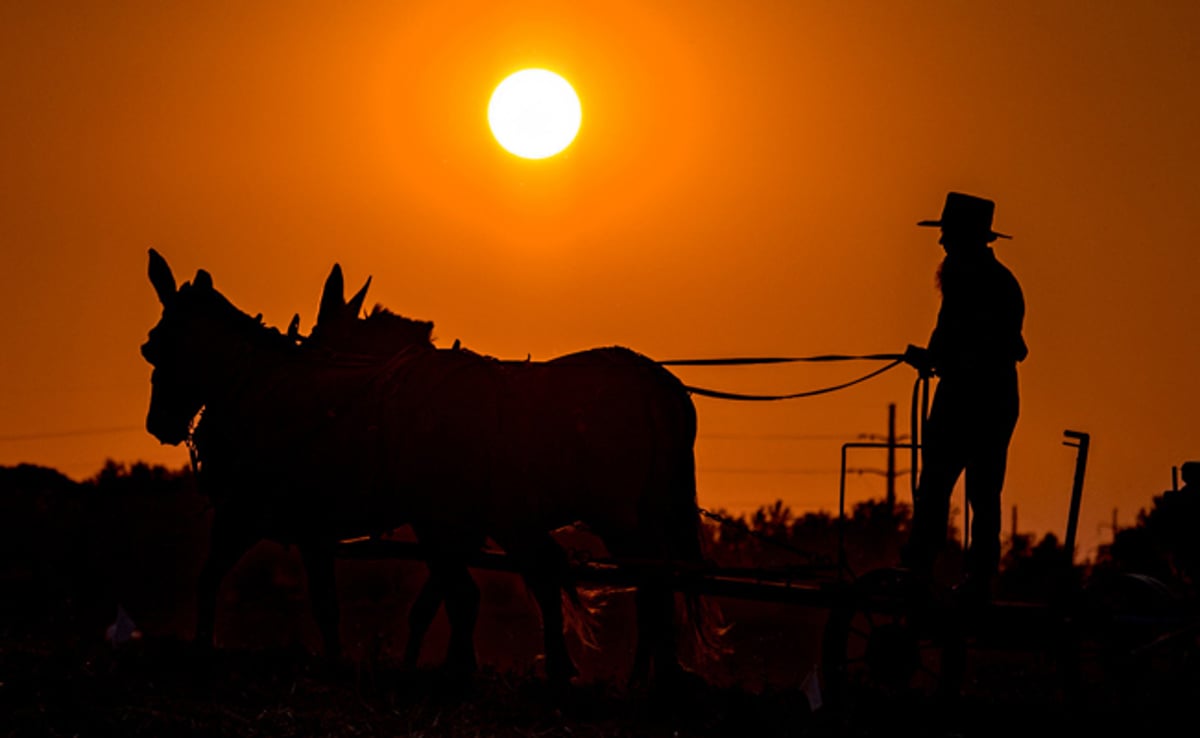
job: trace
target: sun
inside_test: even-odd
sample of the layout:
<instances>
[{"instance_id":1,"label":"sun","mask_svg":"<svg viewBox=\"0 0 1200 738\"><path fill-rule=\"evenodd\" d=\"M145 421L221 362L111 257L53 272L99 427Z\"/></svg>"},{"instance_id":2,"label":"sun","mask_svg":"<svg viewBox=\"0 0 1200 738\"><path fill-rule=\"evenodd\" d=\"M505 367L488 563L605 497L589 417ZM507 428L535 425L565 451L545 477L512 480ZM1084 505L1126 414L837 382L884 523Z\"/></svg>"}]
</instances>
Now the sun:
<instances>
[{"instance_id":1,"label":"sun","mask_svg":"<svg viewBox=\"0 0 1200 738\"><path fill-rule=\"evenodd\" d=\"M580 101L571 85L560 75L544 69L525 69L508 76L496 88L491 97L488 108L488 121L493 134L499 144L513 155L528 159L543 159L559 153L572 143L578 132L582 118Z\"/></svg>"}]
</instances>

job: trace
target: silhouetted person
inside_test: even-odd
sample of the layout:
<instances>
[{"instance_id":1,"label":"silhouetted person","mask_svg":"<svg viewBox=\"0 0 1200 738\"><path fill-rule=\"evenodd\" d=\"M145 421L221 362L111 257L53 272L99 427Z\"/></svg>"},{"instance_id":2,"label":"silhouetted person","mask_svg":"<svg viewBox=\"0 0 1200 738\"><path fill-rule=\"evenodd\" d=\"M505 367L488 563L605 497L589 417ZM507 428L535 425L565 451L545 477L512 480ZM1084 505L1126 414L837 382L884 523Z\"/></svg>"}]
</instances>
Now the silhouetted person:
<instances>
[{"instance_id":1,"label":"silhouetted person","mask_svg":"<svg viewBox=\"0 0 1200 738\"><path fill-rule=\"evenodd\" d=\"M958 587L966 596L989 597L1000 559L1001 497L1009 445L1019 414L1017 364L1028 355L1022 332L1025 307L1022 291L1013 274L997 260L989 244L999 238L1010 238L992 230L994 202L952 191L947 196L940 220L917 223L941 228L940 242L946 253L936 276L943 299L928 348L909 346L905 359L924 374L938 377L933 403L921 442L922 467L915 495L911 535L903 553L904 565L922 574L930 575L938 553L945 546L951 494L959 476L965 471L966 497L973 513L970 548L967 554L967 579Z\"/></svg>"}]
</instances>

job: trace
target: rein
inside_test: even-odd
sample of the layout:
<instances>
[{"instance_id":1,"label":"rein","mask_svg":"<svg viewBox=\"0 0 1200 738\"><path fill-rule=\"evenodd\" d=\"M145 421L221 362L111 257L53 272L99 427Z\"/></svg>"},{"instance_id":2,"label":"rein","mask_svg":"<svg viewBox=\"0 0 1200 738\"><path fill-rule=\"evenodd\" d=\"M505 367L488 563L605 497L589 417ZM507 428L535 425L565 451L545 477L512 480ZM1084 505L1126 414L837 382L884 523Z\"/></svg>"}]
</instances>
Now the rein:
<instances>
[{"instance_id":1,"label":"rein","mask_svg":"<svg viewBox=\"0 0 1200 738\"><path fill-rule=\"evenodd\" d=\"M861 355L833 354L816 355L799 357L747 357L669 360L658 361L659 365L670 366L725 366L809 362L833 362L863 360L881 360L890 361L903 359L903 354L880 353Z\"/></svg>"},{"instance_id":2,"label":"rein","mask_svg":"<svg viewBox=\"0 0 1200 738\"><path fill-rule=\"evenodd\" d=\"M734 393L686 385L685 389L694 394L717 399L740 401L774 401L796 399L820 395L842 390L866 381L884 373L904 362L904 356L900 354L875 354L859 355L825 354L800 357L748 357L668 360L656 362L663 366L735 366L809 362L834 362L866 360L871 361L888 361L888 364L847 382L817 389L793 393L772 395Z\"/></svg>"},{"instance_id":3,"label":"rein","mask_svg":"<svg viewBox=\"0 0 1200 738\"><path fill-rule=\"evenodd\" d=\"M798 357L743 357L665 360L656 362L663 366L741 366L807 362L876 361L889 361L886 365L847 382L812 390L787 394L767 395L734 393L684 385L685 389L693 394L718 399L738 401L777 401L803 398L835 392L861 383L887 372L904 362L904 355L881 353L861 355L827 354ZM918 471L920 460L920 442L929 413L929 392L930 376L920 372L913 386L910 417L911 435L911 484L914 495L918 485ZM701 508L701 513L720 520Z\"/></svg>"}]
</instances>

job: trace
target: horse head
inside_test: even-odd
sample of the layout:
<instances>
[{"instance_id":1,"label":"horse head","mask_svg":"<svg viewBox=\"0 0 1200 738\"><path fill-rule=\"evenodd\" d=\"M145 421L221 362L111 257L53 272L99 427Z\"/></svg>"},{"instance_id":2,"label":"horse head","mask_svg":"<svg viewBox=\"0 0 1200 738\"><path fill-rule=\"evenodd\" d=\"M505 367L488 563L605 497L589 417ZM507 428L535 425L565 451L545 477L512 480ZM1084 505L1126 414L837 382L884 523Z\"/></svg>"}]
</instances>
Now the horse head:
<instances>
[{"instance_id":1,"label":"horse head","mask_svg":"<svg viewBox=\"0 0 1200 738\"><path fill-rule=\"evenodd\" d=\"M178 287L168 264L153 248L149 253L149 279L162 305L162 316L141 348L142 356L153 366L151 399L146 422L146 429L164 444L176 445L187 439L192 421L204 405L236 379L235 373L244 367L248 351L263 333L272 333L259 320L241 312L213 287L211 275L199 269L193 280ZM287 341L275 332L280 341Z\"/></svg>"},{"instance_id":2,"label":"horse head","mask_svg":"<svg viewBox=\"0 0 1200 738\"><path fill-rule=\"evenodd\" d=\"M317 319L306 345L338 353L368 356L390 356L410 346L433 347L432 336L433 322L415 320L398 315L377 304L366 317L360 318L365 297L372 280L369 276L361 289L348 302L344 296L344 281L340 265L335 264L323 288Z\"/></svg>"}]
</instances>

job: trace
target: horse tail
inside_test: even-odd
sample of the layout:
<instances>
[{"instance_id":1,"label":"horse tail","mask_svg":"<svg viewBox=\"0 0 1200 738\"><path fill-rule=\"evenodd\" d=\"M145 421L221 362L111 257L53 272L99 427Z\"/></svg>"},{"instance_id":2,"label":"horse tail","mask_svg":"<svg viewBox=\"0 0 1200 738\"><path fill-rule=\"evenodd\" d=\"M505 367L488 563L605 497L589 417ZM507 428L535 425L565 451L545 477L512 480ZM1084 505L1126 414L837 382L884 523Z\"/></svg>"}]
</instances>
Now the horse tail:
<instances>
[{"instance_id":1,"label":"horse tail","mask_svg":"<svg viewBox=\"0 0 1200 738\"><path fill-rule=\"evenodd\" d=\"M676 443L668 451L672 456L669 466L673 513L667 517L667 540L670 558L684 565L684 589L684 621L695 658L701 664L714 662L730 652L723 639L729 629L719 608L711 598L701 597L698 590L699 580L708 564L702 520L698 504L694 449L697 427L696 411L689 394L685 391L678 395L680 406L674 433Z\"/></svg>"},{"instance_id":2,"label":"horse tail","mask_svg":"<svg viewBox=\"0 0 1200 738\"><path fill-rule=\"evenodd\" d=\"M691 492L686 515L676 515L673 520L679 521L676 535L676 549L672 557L685 564L684 579L685 587L683 595L685 627L695 658L699 664L714 663L730 652L724 638L729 628L719 607L711 598L700 596L698 589L699 581L708 562L706 555L702 523L695 497L694 464L689 455L687 479L691 480Z\"/></svg>"},{"instance_id":3,"label":"horse tail","mask_svg":"<svg viewBox=\"0 0 1200 738\"><path fill-rule=\"evenodd\" d=\"M587 649L600 651L600 644L597 634L599 627L599 615L606 602L607 596L614 591L612 587L580 587L576 579L570 572L570 561L566 550L551 537L547 537L540 548L538 558L543 566L548 566L554 576L560 595L563 633L572 635Z\"/></svg>"},{"instance_id":4,"label":"horse tail","mask_svg":"<svg viewBox=\"0 0 1200 738\"><path fill-rule=\"evenodd\" d=\"M598 588L586 588L581 590L573 580L563 583L561 592L564 633L572 633L585 648L595 651L600 651L600 642L597 636L599 612L603 604L602 599L607 592Z\"/></svg>"}]
</instances>

